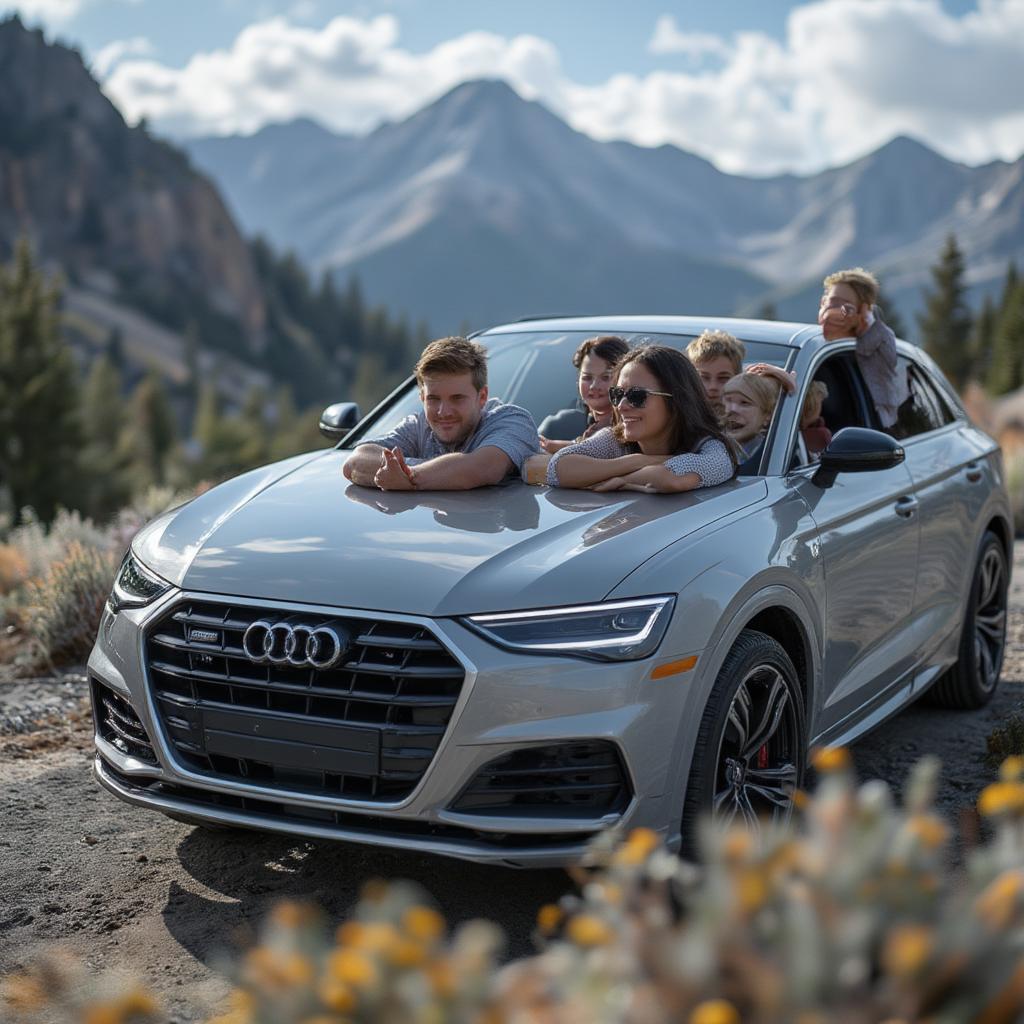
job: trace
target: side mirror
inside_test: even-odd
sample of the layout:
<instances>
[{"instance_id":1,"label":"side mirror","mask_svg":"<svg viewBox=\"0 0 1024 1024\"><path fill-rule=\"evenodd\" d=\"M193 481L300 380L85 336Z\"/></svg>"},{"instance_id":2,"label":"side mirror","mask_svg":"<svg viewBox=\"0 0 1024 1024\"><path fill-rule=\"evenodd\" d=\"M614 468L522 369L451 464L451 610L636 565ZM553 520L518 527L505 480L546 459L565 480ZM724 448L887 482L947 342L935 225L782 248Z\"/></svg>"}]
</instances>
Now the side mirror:
<instances>
[{"instance_id":1,"label":"side mirror","mask_svg":"<svg viewBox=\"0 0 1024 1024\"><path fill-rule=\"evenodd\" d=\"M847 427L837 433L821 455L818 469L812 478L813 483L823 488L831 488L839 472L866 472L889 469L899 465L904 462L905 452L901 444L889 435L875 430L857 427Z\"/></svg>"},{"instance_id":2,"label":"side mirror","mask_svg":"<svg viewBox=\"0 0 1024 1024\"><path fill-rule=\"evenodd\" d=\"M330 439L336 441L341 440L359 421L361 417L358 404L350 402L343 402L329 405L320 416L319 426L320 432Z\"/></svg>"}]
</instances>

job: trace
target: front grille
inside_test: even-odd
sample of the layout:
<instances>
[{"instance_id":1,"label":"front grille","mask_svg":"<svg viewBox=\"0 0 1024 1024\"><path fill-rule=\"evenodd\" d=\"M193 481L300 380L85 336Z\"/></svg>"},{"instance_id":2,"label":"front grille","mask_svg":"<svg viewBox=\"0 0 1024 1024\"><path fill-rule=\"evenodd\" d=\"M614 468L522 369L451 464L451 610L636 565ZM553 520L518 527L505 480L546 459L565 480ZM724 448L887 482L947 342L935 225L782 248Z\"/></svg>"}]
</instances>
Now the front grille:
<instances>
[{"instance_id":1,"label":"front grille","mask_svg":"<svg viewBox=\"0 0 1024 1024\"><path fill-rule=\"evenodd\" d=\"M513 850L532 848L562 849L584 844L599 833L587 829L566 834L490 832L418 819L403 819L310 807L234 794L223 794L155 779L125 775L101 757L102 770L122 788L138 794L165 797L174 800L182 812L223 810L243 813L249 818L289 826L299 833L309 826L341 830L348 834L390 840L399 845L403 839L443 840L457 842L466 847Z\"/></svg>"},{"instance_id":2,"label":"front grille","mask_svg":"<svg viewBox=\"0 0 1024 1024\"><path fill-rule=\"evenodd\" d=\"M556 745L525 748L508 753L489 762L481 769L452 805L453 810L465 813L565 817L579 816L592 817L623 811L630 800L630 788L617 747L608 741L580 741Z\"/></svg>"},{"instance_id":3,"label":"front grille","mask_svg":"<svg viewBox=\"0 0 1024 1024\"><path fill-rule=\"evenodd\" d=\"M95 723L100 736L122 753L147 763L158 764L153 747L143 724L129 702L110 688L92 678L91 683Z\"/></svg>"},{"instance_id":4,"label":"front grille","mask_svg":"<svg viewBox=\"0 0 1024 1024\"><path fill-rule=\"evenodd\" d=\"M193 600L177 605L146 631L146 658L157 715L179 762L194 772L282 789L381 801L400 800L412 791L435 754L460 694L464 668L428 630L415 624L268 609ZM332 668L253 662L243 649L243 637L248 626L259 620L311 628L328 627L348 642L345 652Z\"/></svg>"}]
</instances>

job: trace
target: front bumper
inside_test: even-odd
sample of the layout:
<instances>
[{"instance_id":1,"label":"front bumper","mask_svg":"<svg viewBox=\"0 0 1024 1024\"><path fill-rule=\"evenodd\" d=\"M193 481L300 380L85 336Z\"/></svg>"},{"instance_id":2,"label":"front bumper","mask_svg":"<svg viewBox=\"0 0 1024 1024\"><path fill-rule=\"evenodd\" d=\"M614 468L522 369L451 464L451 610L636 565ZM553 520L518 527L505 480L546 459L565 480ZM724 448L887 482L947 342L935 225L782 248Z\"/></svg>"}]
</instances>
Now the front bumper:
<instances>
[{"instance_id":1,"label":"front bumper","mask_svg":"<svg viewBox=\"0 0 1024 1024\"><path fill-rule=\"evenodd\" d=\"M688 709L694 690L692 674L652 681L651 668L692 652L664 651L649 661L609 664L586 662L571 658L524 655L498 649L455 621L381 616L426 625L465 667L465 683L436 753L414 790L400 801L352 799L196 773L180 762L157 714L145 660L144 639L147 626L179 600L205 597L174 592L148 608L105 615L89 664L91 678L128 702L151 741L154 757L148 762L96 731L95 776L102 786L129 803L212 823L418 850L477 861L525 866L561 865L577 859L593 836L612 826L654 828L673 846L677 841L683 785L677 777L681 746L691 741L682 723L695 721ZM527 747L594 740L615 746L626 773L630 797L623 810L594 817L561 814L553 807L534 814L466 813L451 808L486 764ZM290 604L281 611L304 611Z\"/></svg>"}]
</instances>

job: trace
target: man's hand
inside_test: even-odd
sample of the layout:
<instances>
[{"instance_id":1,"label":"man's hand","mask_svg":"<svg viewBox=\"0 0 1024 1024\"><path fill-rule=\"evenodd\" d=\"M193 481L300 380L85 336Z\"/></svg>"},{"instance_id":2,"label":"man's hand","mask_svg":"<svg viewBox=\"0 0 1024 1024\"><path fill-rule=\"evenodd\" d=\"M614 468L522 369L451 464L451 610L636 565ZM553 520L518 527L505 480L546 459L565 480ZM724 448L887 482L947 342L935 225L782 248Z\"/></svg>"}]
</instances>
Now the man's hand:
<instances>
[{"instance_id":1,"label":"man's hand","mask_svg":"<svg viewBox=\"0 0 1024 1024\"><path fill-rule=\"evenodd\" d=\"M374 477L374 483L380 490L411 490L416 488L411 469L405 462L402 452L397 448L384 449L382 453L381 464Z\"/></svg>"}]
</instances>

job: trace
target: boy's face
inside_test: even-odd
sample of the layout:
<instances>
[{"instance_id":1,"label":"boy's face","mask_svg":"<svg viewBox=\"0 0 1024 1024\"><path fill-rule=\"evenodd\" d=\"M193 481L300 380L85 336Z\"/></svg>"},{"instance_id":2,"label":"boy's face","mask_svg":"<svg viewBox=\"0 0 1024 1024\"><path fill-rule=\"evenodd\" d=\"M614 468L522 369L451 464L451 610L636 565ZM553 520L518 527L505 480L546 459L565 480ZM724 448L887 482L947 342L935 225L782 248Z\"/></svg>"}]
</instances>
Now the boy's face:
<instances>
[{"instance_id":1,"label":"boy's face","mask_svg":"<svg viewBox=\"0 0 1024 1024\"><path fill-rule=\"evenodd\" d=\"M830 286L824 293L819 306L818 321L826 340L854 337L862 333L866 327L866 317L871 307L866 303L862 304L853 288L849 284L841 283Z\"/></svg>"},{"instance_id":2,"label":"boy's face","mask_svg":"<svg viewBox=\"0 0 1024 1024\"><path fill-rule=\"evenodd\" d=\"M723 413L722 390L727 382L740 371L736 369L732 360L725 356L719 356L695 364L707 396L714 410L720 417Z\"/></svg>"},{"instance_id":3,"label":"boy's face","mask_svg":"<svg viewBox=\"0 0 1024 1024\"><path fill-rule=\"evenodd\" d=\"M423 378L420 393L428 424L438 439L444 444L458 445L465 441L477 426L487 399L488 390L486 386L478 392L474 386L471 372Z\"/></svg>"}]
</instances>

